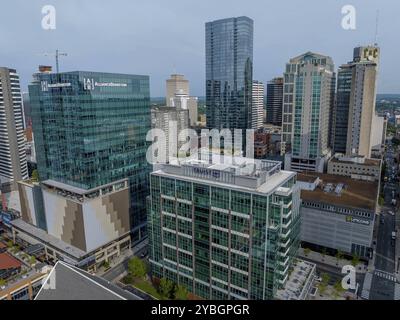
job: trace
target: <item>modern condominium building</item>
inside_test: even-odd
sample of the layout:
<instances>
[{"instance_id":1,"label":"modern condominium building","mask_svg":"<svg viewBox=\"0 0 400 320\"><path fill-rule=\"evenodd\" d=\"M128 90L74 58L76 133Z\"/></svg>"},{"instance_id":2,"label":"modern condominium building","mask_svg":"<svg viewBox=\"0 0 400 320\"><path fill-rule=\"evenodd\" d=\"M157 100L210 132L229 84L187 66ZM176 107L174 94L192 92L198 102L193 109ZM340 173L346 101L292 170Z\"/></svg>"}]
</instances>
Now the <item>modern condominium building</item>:
<instances>
[{"instance_id":1,"label":"modern condominium building","mask_svg":"<svg viewBox=\"0 0 400 320\"><path fill-rule=\"evenodd\" d=\"M35 143L39 176L41 181L50 180L65 184L63 188L74 187L80 190L91 190L127 178L130 196L126 198L129 203L131 229L134 241L145 235L146 213L145 199L148 194L148 175L150 167L146 160L147 143L146 136L150 126L149 76L77 71L61 73L38 73L29 88L33 127L35 134Z\"/></svg>"},{"instance_id":2,"label":"modern condominium building","mask_svg":"<svg viewBox=\"0 0 400 320\"><path fill-rule=\"evenodd\" d=\"M3 183L3 192L5 192L17 189L17 181L28 178L28 172L25 149L23 112L22 107L22 97L20 88L19 77L15 70L3 67L0 67L0 190Z\"/></svg>"},{"instance_id":3,"label":"modern condominium building","mask_svg":"<svg viewBox=\"0 0 400 320\"><path fill-rule=\"evenodd\" d=\"M299 245L300 220L299 213L300 192L296 184L296 173L280 170L280 162L272 161L264 161L248 162L249 159L242 158L234 163L223 164L212 161L187 160L180 163L170 163L151 173L151 194L148 200L148 218L150 263L153 276L160 278L164 277L185 286L193 295L208 299L272 299L279 288L283 287L289 276L289 270Z\"/></svg>"},{"instance_id":4,"label":"modern condominium building","mask_svg":"<svg viewBox=\"0 0 400 320\"><path fill-rule=\"evenodd\" d=\"M224 128L233 129L246 129L251 128L252 86L253 40L253 20L247 17L236 17L207 22L205 26L206 40L206 101L207 127L210 129L220 129Z\"/></svg>"},{"instance_id":5,"label":"modern condominium building","mask_svg":"<svg viewBox=\"0 0 400 320\"><path fill-rule=\"evenodd\" d=\"M256 130L262 127L263 122L264 104L264 84L259 81L255 80L253 81L252 90L252 101L251 124L251 128Z\"/></svg>"},{"instance_id":6,"label":"modern condominium building","mask_svg":"<svg viewBox=\"0 0 400 320\"><path fill-rule=\"evenodd\" d=\"M269 124L273 124L277 126L282 126L282 119L283 97L283 78L279 77L273 79L267 83L266 111L266 122Z\"/></svg>"},{"instance_id":7,"label":"modern condominium building","mask_svg":"<svg viewBox=\"0 0 400 320\"><path fill-rule=\"evenodd\" d=\"M323 172L325 163L330 154L329 141L331 111L334 101L335 81L334 64L330 57L310 52L308 52L292 59L287 63L284 75L284 91L282 137L282 154L288 153L285 160L285 169L297 171L314 171Z\"/></svg>"}]
</instances>

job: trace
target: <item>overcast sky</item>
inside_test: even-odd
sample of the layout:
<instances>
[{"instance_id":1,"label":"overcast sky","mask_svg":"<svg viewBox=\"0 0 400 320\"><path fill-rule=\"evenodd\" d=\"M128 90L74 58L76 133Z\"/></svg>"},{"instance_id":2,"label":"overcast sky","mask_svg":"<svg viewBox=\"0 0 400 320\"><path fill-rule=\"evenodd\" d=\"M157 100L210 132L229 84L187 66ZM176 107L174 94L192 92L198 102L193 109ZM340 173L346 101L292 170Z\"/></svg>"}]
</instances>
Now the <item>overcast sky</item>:
<instances>
[{"instance_id":1,"label":"overcast sky","mask_svg":"<svg viewBox=\"0 0 400 320\"><path fill-rule=\"evenodd\" d=\"M254 20L254 79L265 82L283 73L285 64L290 58L309 50L328 55L333 58L336 67L352 59L353 46L374 43L376 14L379 9L379 21L378 42L381 48L381 60L378 93L400 93L399 68L400 46L400 0L204 0L50 0L0 0L0 66L16 68L20 75L24 92L39 64L54 64L54 59L40 54L58 49L68 53L68 57L62 57L60 63L62 72L78 70L114 72L150 75L151 97L165 96L165 81L172 72L183 73L190 81L191 95L204 96L205 69L204 22L222 18L245 15ZM341 26L342 15L341 8L349 3L356 8L356 30L344 30ZM41 25L43 5L52 4L56 9L56 30L44 30Z\"/></svg>"}]
</instances>

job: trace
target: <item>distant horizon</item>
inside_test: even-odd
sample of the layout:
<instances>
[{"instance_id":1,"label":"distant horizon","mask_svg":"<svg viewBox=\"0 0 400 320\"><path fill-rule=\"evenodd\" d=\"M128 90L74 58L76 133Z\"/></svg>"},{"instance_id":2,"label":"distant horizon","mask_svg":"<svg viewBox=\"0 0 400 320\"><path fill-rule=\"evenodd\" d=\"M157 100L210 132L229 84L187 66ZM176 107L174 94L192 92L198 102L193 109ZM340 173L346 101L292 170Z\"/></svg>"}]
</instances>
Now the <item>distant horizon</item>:
<instances>
[{"instance_id":1,"label":"distant horizon","mask_svg":"<svg viewBox=\"0 0 400 320\"><path fill-rule=\"evenodd\" d=\"M155 97L164 96L165 82L172 73L184 74L190 85L190 94L194 96L204 96L205 88L205 22L231 17L246 16L254 20L253 78L265 83L275 77L283 74L286 64L290 59L308 51L317 52L332 57L336 70L340 65L352 60L354 47L377 42L381 50L378 83L378 92L400 92L400 84L398 80L398 60L399 44L397 40L400 21L397 16L400 9L400 3L388 0L374 1L365 6L365 0L352 0L351 4L356 10L356 28L348 31L342 27L344 1L326 1L322 7L320 0L308 0L300 6L292 0L253 0L246 2L237 0L199 1L172 0L168 1L154 0L143 2L123 0L99 3L94 0L72 1L53 0L52 4L56 10L56 30L43 30L41 23L44 16L41 12L46 2L42 0L16 0L2 3L3 16L0 22L0 37L4 50L0 50L0 64L17 70L24 93L39 65L55 65L54 56L44 56L45 52L52 54L58 49L69 55L60 57L60 70L86 70L148 75L150 79L150 94ZM376 17L379 9L379 26L376 40Z\"/></svg>"}]
</instances>

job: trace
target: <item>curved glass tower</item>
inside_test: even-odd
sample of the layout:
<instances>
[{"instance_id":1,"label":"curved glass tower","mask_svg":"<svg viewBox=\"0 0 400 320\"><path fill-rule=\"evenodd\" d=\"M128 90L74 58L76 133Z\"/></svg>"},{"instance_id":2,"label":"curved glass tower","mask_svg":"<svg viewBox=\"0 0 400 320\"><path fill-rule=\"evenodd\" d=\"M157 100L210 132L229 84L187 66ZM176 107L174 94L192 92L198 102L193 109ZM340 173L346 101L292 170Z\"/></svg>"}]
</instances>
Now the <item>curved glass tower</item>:
<instances>
[{"instance_id":1,"label":"curved glass tower","mask_svg":"<svg viewBox=\"0 0 400 320\"><path fill-rule=\"evenodd\" d=\"M238 17L218 20L206 23L205 27L206 31L206 85L207 127L210 129L220 129L224 128L235 129L244 129L251 128L251 107L252 85L253 41L253 20L247 17Z\"/></svg>"}]
</instances>

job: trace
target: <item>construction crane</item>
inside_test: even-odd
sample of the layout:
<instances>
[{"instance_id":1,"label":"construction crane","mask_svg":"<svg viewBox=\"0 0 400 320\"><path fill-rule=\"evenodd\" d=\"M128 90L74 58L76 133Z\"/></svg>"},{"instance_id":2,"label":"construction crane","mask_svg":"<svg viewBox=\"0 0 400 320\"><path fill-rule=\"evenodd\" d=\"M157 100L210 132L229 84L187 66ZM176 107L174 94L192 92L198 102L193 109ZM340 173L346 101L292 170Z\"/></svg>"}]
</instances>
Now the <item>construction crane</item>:
<instances>
[{"instance_id":1,"label":"construction crane","mask_svg":"<svg viewBox=\"0 0 400 320\"><path fill-rule=\"evenodd\" d=\"M55 53L45 53L42 55L47 56L51 56L55 57L56 61L56 72L59 73L59 57L62 56L67 56L67 53L63 53L61 52L57 49Z\"/></svg>"}]
</instances>

